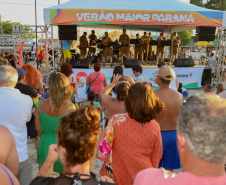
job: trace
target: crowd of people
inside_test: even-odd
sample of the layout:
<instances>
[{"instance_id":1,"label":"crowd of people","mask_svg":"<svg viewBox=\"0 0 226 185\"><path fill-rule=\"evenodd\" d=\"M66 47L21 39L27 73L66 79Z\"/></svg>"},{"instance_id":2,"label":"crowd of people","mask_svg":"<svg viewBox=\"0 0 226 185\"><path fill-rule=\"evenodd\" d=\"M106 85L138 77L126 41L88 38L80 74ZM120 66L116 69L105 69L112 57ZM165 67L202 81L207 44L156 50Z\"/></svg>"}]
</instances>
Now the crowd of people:
<instances>
[{"instance_id":1,"label":"crowd of people","mask_svg":"<svg viewBox=\"0 0 226 185\"><path fill-rule=\"evenodd\" d=\"M48 86L43 86L41 73L31 64L27 64L15 69L11 66L5 64L0 66L0 174L3 184L17 184L26 185L47 184L51 185L56 184L116 184L120 185L131 184L137 185L158 184L211 184L222 185L226 183L226 178L224 165L226 161L226 141L224 134L226 127L226 103L223 85L219 84L216 94L211 89L211 85L207 83L203 93L188 98L188 92L178 80L174 71L164 63L160 61L154 82L159 86L159 90L153 90L152 84L148 83L140 65L134 66L131 72L134 76L124 76L122 66L115 66L112 76L111 83L107 84L106 76L101 72L101 66L98 62L94 66L94 72L90 74L85 82L87 86L87 101L77 102L76 98L80 91L79 87L83 80L77 82L75 78L71 77L72 69L71 64L65 63L61 66L61 72L53 72L48 79ZM35 138L35 145L37 152L37 159L40 169L37 176L33 178L32 165L28 158L27 137ZM92 172L93 167L92 162L95 157L104 162L99 177ZM60 176L52 178L53 172L58 172ZM177 169L183 170L177 174L173 172ZM101 133L101 123L104 128Z\"/></svg>"}]
</instances>

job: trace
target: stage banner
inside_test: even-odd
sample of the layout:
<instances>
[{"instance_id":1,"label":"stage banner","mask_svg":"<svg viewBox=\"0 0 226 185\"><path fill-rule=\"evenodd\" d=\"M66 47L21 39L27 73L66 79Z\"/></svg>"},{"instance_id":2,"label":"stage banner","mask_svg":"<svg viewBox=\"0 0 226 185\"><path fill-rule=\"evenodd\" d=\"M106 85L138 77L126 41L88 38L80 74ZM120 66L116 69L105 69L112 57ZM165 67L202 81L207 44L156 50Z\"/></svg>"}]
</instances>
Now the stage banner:
<instances>
[{"instance_id":1,"label":"stage banner","mask_svg":"<svg viewBox=\"0 0 226 185\"><path fill-rule=\"evenodd\" d=\"M50 24L59 25L64 25L75 24L79 25L94 24L103 24L126 25L178 25L201 26L207 26L222 27L224 13L219 11L209 13L208 11L196 11L198 12L192 11L163 11L151 10L153 11L147 10L127 10L105 9L73 9L66 8L68 9L50 9Z\"/></svg>"},{"instance_id":2,"label":"stage banner","mask_svg":"<svg viewBox=\"0 0 226 185\"><path fill-rule=\"evenodd\" d=\"M184 88L197 88L202 87L201 85L203 70L204 72L205 67L190 67L182 68L184 67L181 67L177 68L172 68L175 72L180 83L181 82L182 83ZM156 77L155 71L159 69L157 68L143 68L143 75L144 73L147 77L149 83L151 83L154 89L158 89L157 83L156 85L154 82L154 80ZM88 77L90 73L94 72L94 70L92 69L73 69L73 74L70 76L73 76L79 83L80 78L83 77L87 78ZM112 77L113 71L113 69L101 69L101 72L104 73L107 79L107 83L109 84ZM135 78L133 74L133 72L131 68L124 68L124 75L129 75Z\"/></svg>"}]
</instances>

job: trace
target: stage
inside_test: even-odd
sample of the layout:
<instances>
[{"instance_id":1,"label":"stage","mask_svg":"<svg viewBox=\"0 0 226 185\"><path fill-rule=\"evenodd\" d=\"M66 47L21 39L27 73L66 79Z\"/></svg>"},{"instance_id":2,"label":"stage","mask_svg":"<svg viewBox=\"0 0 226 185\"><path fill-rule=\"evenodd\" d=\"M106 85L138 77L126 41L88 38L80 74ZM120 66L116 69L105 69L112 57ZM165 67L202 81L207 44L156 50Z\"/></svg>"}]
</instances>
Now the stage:
<instances>
[{"instance_id":1,"label":"stage","mask_svg":"<svg viewBox=\"0 0 226 185\"><path fill-rule=\"evenodd\" d=\"M175 72L178 78L179 82L181 82L182 83L184 88L198 88L202 87L202 80L204 69L206 68L205 66L185 67L173 67L172 65L172 68ZM157 66L149 65L142 65L143 69L143 74L147 75L148 82L152 84L154 89L158 88L157 84L153 83L156 76L154 71L158 70ZM73 69L73 73L71 76L75 77L78 82L79 82L80 77L84 77L87 78L90 73L94 72L94 70L91 66L91 69L85 69L75 68ZM106 66L101 68L101 72L104 73L107 79L107 83L109 84L112 77L113 71L114 68L110 68L110 64L106 64ZM134 78L133 72L131 68L124 68L124 75L130 75Z\"/></svg>"}]
</instances>

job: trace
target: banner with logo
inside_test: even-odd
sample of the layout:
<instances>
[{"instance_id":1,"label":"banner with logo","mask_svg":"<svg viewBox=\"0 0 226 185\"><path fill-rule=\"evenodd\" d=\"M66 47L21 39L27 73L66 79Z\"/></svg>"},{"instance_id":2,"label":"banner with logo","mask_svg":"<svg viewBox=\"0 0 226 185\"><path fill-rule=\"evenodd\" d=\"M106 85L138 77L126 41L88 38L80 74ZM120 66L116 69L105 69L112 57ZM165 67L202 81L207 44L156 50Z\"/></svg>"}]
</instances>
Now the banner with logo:
<instances>
[{"instance_id":1,"label":"banner with logo","mask_svg":"<svg viewBox=\"0 0 226 185\"><path fill-rule=\"evenodd\" d=\"M177 67L173 68L172 68L175 72L180 83L181 82L182 83L184 88L197 88L202 87L201 85L203 70L204 72L205 67L189 67L183 68L184 67L175 68ZM157 68L143 68L143 74L145 74L147 76L148 82L152 84L153 88L156 89L158 88L157 84L154 83L154 80L156 77L155 71L159 69ZM80 78L83 77L87 78L88 77L90 73L94 72L94 70L92 69L73 69L73 73L74 72L71 76L73 76L79 83ZM107 79L108 84L109 84L112 77L113 71L113 69L101 69L101 72L104 73ZM122 70L124 70L124 74L125 76L128 75L132 76L134 78L133 72L131 68L126 68Z\"/></svg>"}]
</instances>

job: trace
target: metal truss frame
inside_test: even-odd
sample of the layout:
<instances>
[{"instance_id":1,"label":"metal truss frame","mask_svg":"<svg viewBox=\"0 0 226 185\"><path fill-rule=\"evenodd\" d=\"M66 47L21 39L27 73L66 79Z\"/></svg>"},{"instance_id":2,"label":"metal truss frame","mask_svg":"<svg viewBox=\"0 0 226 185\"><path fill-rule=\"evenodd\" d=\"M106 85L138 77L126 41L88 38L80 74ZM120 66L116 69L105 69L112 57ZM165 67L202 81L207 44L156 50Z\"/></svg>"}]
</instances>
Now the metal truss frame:
<instances>
[{"instance_id":1,"label":"metal truss frame","mask_svg":"<svg viewBox=\"0 0 226 185\"><path fill-rule=\"evenodd\" d=\"M33 25L14 25L12 26L13 38L13 42L14 52L15 52L20 49L21 43L23 42L27 43L28 40L26 39L32 34L36 34L36 32L39 33L39 34L44 32L46 42L45 47L45 57L47 69L47 80L48 82L48 78L51 71L54 71L54 51L53 32L53 25L31 26ZM49 54L49 51L52 50L52 54Z\"/></svg>"},{"instance_id":2,"label":"metal truss frame","mask_svg":"<svg viewBox=\"0 0 226 185\"><path fill-rule=\"evenodd\" d=\"M217 85L222 83L222 79L224 67L224 64L226 52L225 53L226 45L226 28L219 28L218 33L217 45L216 52L217 57L215 65L215 71L213 79L213 83L215 88L217 87Z\"/></svg>"}]
</instances>

